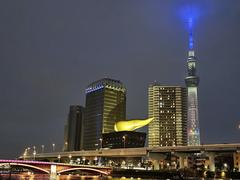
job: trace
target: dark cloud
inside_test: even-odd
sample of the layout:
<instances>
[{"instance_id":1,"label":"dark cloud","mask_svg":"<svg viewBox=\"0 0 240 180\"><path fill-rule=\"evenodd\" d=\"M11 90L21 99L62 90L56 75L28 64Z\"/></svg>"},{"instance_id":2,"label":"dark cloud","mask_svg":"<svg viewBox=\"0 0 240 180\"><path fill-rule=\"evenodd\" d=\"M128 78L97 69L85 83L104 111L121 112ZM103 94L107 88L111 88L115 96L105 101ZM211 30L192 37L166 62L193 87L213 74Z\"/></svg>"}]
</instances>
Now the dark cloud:
<instances>
[{"instance_id":1,"label":"dark cloud","mask_svg":"<svg viewBox=\"0 0 240 180\"><path fill-rule=\"evenodd\" d=\"M106 76L124 81L128 91L127 102L127 112L128 118L145 118L147 114L147 90L148 84L155 80L166 84L183 85L186 72L187 40L187 30L183 20L179 13L182 7L190 4L199 9L199 16L194 27L194 32L196 52L199 59L198 68L198 73L201 79L199 90L201 137L204 143L239 142L240 132L236 127L240 123L239 104L239 74L240 10L240 2L235 0L174 1L145 1L141 0L131 1L90 0L74 1L16 1L0 1L0 80L1 84L0 109L1 124L0 129L0 158L13 158L22 153L25 147L44 144L49 151L52 143L56 143L56 148L60 151L63 138L63 128L70 104L85 104L84 89L91 82Z\"/></svg>"}]
</instances>

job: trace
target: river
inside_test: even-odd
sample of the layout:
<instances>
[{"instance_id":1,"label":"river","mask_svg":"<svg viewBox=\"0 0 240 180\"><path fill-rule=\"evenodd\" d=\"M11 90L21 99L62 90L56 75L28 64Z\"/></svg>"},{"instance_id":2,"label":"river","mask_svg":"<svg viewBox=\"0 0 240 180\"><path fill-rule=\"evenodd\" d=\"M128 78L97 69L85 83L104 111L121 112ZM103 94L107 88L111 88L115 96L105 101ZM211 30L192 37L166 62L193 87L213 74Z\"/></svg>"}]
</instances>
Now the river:
<instances>
[{"instance_id":1,"label":"river","mask_svg":"<svg viewBox=\"0 0 240 180\"><path fill-rule=\"evenodd\" d=\"M0 174L0 180L7 180L11 179L12 180L144 180L140 178L127 178L123 177L119 178L114 178L110 176L101 177L99 176L89 176L71 175L62 175L58 176L55 178L50 178L49 175L45 174L36 174L32 175L20 174L11 174L13 175L5 174Z\"/></svg>"}]
</instances>

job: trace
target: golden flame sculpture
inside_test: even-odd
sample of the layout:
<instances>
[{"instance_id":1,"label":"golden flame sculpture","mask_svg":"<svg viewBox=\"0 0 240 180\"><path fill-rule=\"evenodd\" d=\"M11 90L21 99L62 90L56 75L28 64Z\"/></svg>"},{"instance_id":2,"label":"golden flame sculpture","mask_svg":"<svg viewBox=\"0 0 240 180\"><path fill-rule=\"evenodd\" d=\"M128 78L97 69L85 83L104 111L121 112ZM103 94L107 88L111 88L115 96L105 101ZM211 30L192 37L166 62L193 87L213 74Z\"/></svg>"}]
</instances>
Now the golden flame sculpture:
<instances>
[{"instance_id":1,"label":"golden flame sculpture","mask_svg":"<svg viewBox=\"0 0 240 180\"><path fill-rule=\"evenodd\" d=\"M134 119L136 120L125 120L119 121L114 124L114 129L116 132L123 131L133 131L137 129L145 126L151 122L154 118L147 118L149 119L140 120Z\"/></svg>"}]
</instances>

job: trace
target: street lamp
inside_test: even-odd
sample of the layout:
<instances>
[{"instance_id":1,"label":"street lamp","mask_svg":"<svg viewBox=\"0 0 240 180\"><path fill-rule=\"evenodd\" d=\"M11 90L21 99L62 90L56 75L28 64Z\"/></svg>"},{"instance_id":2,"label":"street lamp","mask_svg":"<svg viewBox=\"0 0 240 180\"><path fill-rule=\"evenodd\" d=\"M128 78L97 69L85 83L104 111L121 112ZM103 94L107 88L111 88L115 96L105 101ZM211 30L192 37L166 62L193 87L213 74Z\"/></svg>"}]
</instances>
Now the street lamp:
<instances>
[{"instance_id":1,"label":"street lamp","mask_svg":"<svg viewBox=\"0 0 240 180\"><path fill-rule=\"evenodd\" d=\"M124 134L123 139L124 147L125 149L125 145L126 137Z\"/></svg>"},{"instance_id":2,"label":"street lamp","mask_svg":"<svg viewBox=\"0 0 240 180\"><path fill-rule=\"evenodd\" d=\"M102 143L103 139L101 138L99 139L100 143L100 149L102 149Z\"/></svg>"},{"instance_id":3,"label":"street lamp","mask_svg":"<svg viewBox=\"0 0 240 180\"><path fill-rule=\"evenodd\" d=\"M68 151L68 142L65 142L64 145L65 145L64 148L65 146L64 151Z\"/></svg>"},{"instance_id":4,"label":"street lamp","mask_svg":"<svg viewBox=\"0 0 240 180\"><path fill-rule=\"evenodd\" d=\"M35 161L36 152L36 148L37 147L33 146L33 157Z\"/></svg>"},{"instance_id":5,"label":"street lamp","mask_svg":"<svg viewBox=\"0 0 240 180\"><path fill-rule=\"evenodd\" d=\"M225 171L227 171L228 167L228 165L229 164L225 163L223 165Z\"/></svg>"},{"instance_id":6,"label":"street lamp","mask_svg":"<svg viewBox=\"0 0 240 180\"><path fill-rule=\"evenodd\" d=\"M44 152L44 147L46 146L42 145L41 144L42 152L43 154Z\"/></svg>"},{"instance_id":7,"label":"street lamp","mask_svg":"<svg viewBox=\"0 0 240 180\"><path fill-rule=\"evenodd\" d=\"M98 158L96 157L94 157L94 165L97 165L97 162Z\"/></svg>"},{"instance_id":8,"label":"street lamp","mask_svg":"<svg viewBox=\"0 0 240 180\"><path fill-rule=\"evenodd\" d=\"M69 156L69 164L71 161L72 155L70 153Z\"/></svg>"},{"instance_id":9,"label":"street lamp","mask_svg":"<svg viewBox=\"0 0 240 180\"><path fill-rule=\"evenodd\" d=\"M77 164L80 164L80 160L81 162L80 158L77 158L76 161Z\"/></svg>"},{"instance_id":10,"label":"street lamp","mask_svg":"<svg viewBox=\"0 0 240 180\"><path fill-rule=\"evenodd\" d=\"M30 152L31 148L29 147L27 148L26 149L26 154L27 156Z\"/></svg>"},{"instance_id":11,"label":"street lamp","mask_svg":"<svg viewBox=\"0 0 240 180\"><path fill-rule=\"evenodd\" d=\"M165 164L167 165L167 169L169 169L170 165L170 163Z\"/></svg>"},{"instance_id":12,"label":"street lamp","mask_svg":"<svg viewBox=\"0 0 240 180\"><path fill-rule=\"evenodd\" d=\"M28 151L27 147L24 151L23 156L23 160L25 160L27 155L27 149Z\"/></svg>"},{"instance_id":13,"label":"street lamp","mask_svg":"<svg viewBox=\"0 0 240 180\"><path fill-rule=\"evenodd\" d=\"M61 155L59 153L58 157L58 161L60 164Z\"/></svg>"},{"instance_id":14,"label":"street lamp","mask_svg":"<svg viewBox=\"0 0 240 180\"><path fill-rule=\"evenodd\" d=\"M54 153L55 150L55 144L53 142L52 147Z\"/></svg>"},{"instance_id":15,"label":"street lamp","mask_svg":"<svg viewBox=\"0 0 240 180\"><path fill-rule=\"evenodd\" d=\"M84 166L85 164L86 158L84 157L82 159L83 161Z\"/></svg>"}]
</instances>

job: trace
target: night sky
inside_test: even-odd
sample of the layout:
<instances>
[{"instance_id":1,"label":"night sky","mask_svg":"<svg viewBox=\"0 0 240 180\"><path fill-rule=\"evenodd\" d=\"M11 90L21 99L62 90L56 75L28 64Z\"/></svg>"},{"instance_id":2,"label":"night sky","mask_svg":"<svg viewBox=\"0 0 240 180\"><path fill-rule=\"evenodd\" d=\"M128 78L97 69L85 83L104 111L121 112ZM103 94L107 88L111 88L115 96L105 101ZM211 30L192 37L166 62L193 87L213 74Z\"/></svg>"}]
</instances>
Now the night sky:
<instances>
[{"instance_id":1,"label":"night sky","mask_svg":"<svg viewBox=\"0 0 240 180\"><path fill-rule=\"evenodd\" d=\"M196 14L193 31L194 35L194 44L198 61L198 73L200 77L199 96L199 103L201 138L202 144L213 143L221 143L240 142L240 130L237 126L240 122L240 33L240 0L204 0L198 1L164 0L100 0L74 0L70 1L50 0L37 1L25 0L1 0L0 5L0 93L0 158L14 158L23 153L25 147L36 145L38 152L43 143L46 151L50 151L52 142L56 144L56 150L62 150L64 126L70 105L75 104L85 105L85 89L88 84L96 80L106 77L121 80L127 88L127 118L147 118L147 89L149 84L155 80L165 85L180 85L185 86L186 67L188 44L188 31L184 11L191 6Z\"/></svg>"}]
</instances>

